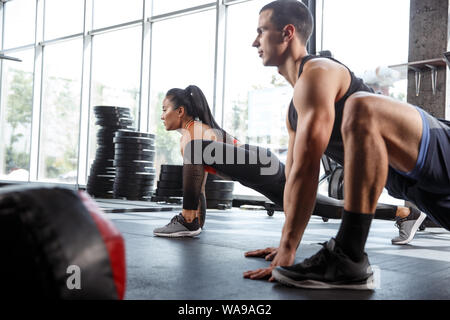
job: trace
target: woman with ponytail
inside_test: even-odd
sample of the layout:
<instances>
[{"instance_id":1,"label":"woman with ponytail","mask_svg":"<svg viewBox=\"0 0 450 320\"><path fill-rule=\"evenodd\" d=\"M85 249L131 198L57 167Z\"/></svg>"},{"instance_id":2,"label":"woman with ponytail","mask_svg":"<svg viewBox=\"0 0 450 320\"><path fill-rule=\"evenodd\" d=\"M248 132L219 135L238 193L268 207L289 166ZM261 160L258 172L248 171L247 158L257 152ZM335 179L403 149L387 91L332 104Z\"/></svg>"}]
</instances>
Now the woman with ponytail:
<instances>
[{"instance_id":1,"label":"woman with ponytail","mask_svg":"<svg viewBox=\"0 0 450 320\"><path fill-rule=\"evenodd\" d=\"M163 112L161 117L167 131L176 130L181 132L180 146L183 157L183 211L177 215L166 226L153 230L156 236L174 237L194 236L200 233L205 221L206 211L205 185L208 172L239 182L263 194L276 204L282 205L283 193L285 181L284 166L279 160L266 149L242 144L218 125L213 116L203 92L197 86L191 85L184 89L174 88L169 90L163 100ZM261 175L261 170L270 167L275 168L267 175Z\"/></svg>"},{"instance_id":2,"label":"woman with ponytail","mask_svg":"<svg viewBox=\"0 0 450 320\"><path fill-rule=\"evenodd\" d=\"M285 165L267 149L246 144L242 144L218 125L213 116L203 92L197 86L191 85L184 89L174 88L168 91L163 101L163 112L161 118L164 122L166 130L179 130L182 135L180 142L181 152L183 156L183 208L181 213L177 215L165 226L154 229L154 235L168 237L192 237L201 233L205 221L206 213L205 185L208 172L239 182L243 185L253 189L265 196L278 206L283 207L283 197L286 180L285 175ZM344 202L318 194L313 214L327 218L340 218L343 212ZM421 213L417 209L384 204L379 204L375 214L376 218L389 220L404 219L412 212L416 215ZM276 254L276 248L268 248L261 251L250 252L247 256L255 256L266 255L269 260Z\"/></svg>"}]
</instances>

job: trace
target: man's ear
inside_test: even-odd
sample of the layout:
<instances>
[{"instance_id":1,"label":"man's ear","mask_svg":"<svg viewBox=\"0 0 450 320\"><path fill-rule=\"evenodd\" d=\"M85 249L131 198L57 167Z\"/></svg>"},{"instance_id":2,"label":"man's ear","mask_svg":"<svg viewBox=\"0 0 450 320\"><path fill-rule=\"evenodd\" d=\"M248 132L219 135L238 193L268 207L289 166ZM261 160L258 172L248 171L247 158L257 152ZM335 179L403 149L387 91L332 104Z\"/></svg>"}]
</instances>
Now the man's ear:
<instances>
[{"instance_id":1,"label":"man's ear","mask_svg":"<svg viewBox=\"0 0 450 320\"><path fill-rule=\"evenodd\" d=\"M293 39L295 35L296 30L294 26L295 25L289 24L283 28L283 39L287 41L289 41Z\"/></svg>"}]
</instances>

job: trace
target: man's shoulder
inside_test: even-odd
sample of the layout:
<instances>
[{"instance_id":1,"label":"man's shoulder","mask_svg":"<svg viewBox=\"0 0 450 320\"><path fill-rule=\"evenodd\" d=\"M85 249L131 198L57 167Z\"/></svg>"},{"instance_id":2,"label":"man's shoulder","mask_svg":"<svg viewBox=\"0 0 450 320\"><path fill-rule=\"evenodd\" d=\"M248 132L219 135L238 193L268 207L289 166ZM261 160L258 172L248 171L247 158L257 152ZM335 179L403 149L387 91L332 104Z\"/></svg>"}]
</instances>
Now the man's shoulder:
<instances>
[{"instance_id":1,"label":"man's shoulder","mask_svg":"<svg viewBox=\"0 0 450 320\"><path fill-rule=\"evenodd\" d=\"M337 72L343 70L344 66L336 61L327 58L317 57L319 58L312 59L306 62L303 69L302 75L309 76L318 76L325 75L331 72Z\"/></svg>"}]
</instances>

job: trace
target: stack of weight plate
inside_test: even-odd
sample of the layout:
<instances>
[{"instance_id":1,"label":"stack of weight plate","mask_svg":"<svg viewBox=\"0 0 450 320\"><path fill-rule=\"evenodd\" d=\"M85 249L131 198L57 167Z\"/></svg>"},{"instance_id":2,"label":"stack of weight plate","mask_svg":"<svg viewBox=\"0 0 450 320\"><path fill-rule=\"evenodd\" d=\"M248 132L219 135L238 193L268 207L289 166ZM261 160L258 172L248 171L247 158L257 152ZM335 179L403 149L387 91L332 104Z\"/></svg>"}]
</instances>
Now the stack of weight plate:
<instances>
[{"instance_id":1,"label":"stack of weight plate","mask_svg":"<svg viewBox=\"0 0 450 320\"><path fill-rule=\"evenodd\" d=\"M233 198L234 182L230 181L224 180L217 176L212 174L208 174L207 182L206 183L205 188L207 207L209 209L227 209L232 207Z\"/></svg>"},{"instance_id":2,"label":"stack of weight plate","mask_svg":"<svg viewBox=\"0 0 450 320\"><path fill-rule=\"evenodd\" d=\"M155 194L151 201L167 201L171 198L178 198L183 196L183 165L161 165L160 175Z\"/></svg>"},{"instance_id":3,"label":"stack of weight plate","mask_svg":"<svg viewBox=\"0 0 450 320\"><path fill-rule=\"evenodd\" d=\"M115 176L115 169L113 164L114 158L114 146L113 139L116 132L121 129L130 129L134 130L133 125L133 120L131 116L129 108L106 106L94 106L94 112L96 119L95 124L101 126L97 133L97 147L95 160L91 166L87 186L87 191L91 196L105 198L113 198L113 188Z\"/></svg>"},{"instance_id":4,"label":"stack of weight plate","mask_svg":"<svg viewBox=\"0 0 450 320\"><path fill-rule=\"evenodd\" d=\"M115 177L113 190L114 192L114 198L124 198L130 200L150 200L153 193L154 182L156 173L154 166L155 148L155 135L150 133L132 131L128 130L120 130L115 133L114 141L114 160L113 164L115 168Z\"/></svg>"}]
</instances>

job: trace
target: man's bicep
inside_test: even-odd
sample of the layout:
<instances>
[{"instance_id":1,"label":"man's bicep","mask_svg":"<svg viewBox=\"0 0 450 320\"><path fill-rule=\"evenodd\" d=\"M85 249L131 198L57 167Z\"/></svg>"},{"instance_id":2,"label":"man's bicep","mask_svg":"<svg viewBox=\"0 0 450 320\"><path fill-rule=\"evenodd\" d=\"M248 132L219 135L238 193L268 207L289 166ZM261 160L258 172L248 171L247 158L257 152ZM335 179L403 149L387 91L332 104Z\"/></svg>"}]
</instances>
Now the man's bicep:
<instances>
[{"instance_id":1,"label":"man's bicep","mask_svg":"<svg viewBox=\"0 0 450 320\"><path fill-rule=\"evenodd\" d=\"M335 95L328 93L326 87L319 87L319 85L313 83L304 86L303 91L294 96L294 101L298 116L297 128L293 150L293 161L296 162L302 157L307 157L313 159L320 159L326 148L330 139L334 121L334 103Z\"/></svg>"}]
</instances>

